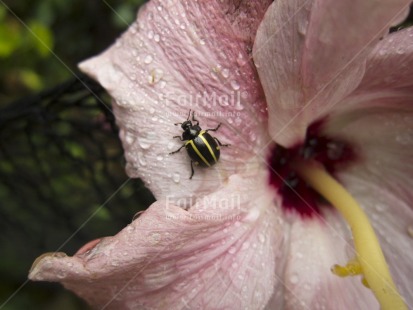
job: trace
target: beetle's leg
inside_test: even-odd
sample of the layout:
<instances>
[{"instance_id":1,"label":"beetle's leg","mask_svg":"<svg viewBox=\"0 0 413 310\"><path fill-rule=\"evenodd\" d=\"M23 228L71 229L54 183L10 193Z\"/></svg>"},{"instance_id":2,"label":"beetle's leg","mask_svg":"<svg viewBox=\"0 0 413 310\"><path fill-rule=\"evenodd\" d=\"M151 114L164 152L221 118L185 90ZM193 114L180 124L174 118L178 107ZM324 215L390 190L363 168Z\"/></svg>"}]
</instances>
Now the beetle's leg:
<instances>
[{"instance_id":1,"label":"beetle's leg","mask_svg":"<svg viewBox=\"0 0 413 310\"><path fill-rule=\"evenodd\" d=\"M216 128L212 129L208 129L204 131L206 132L211 131L215 131L214 132L218 130L220 127L222 123L219 123Z\"/></svg>"},{"instance_id":2,"label":"beetle's leg","mask_svg":"<svg viewBox=\"0 0 413 310\"><path fill-rule=\"evenodd\" d=\"M179 152L185 145L184 143L178 150L168 153L170 154L174 154Z\"/></svg>"},{"instance_id":3,"label":"beetle's leg","mask_svg":"<svg viewBox=\"0 0 413 310\"><path fill-rule=\"evenodd\" d=\"M182 141L186 141L180 136L175 136L172 138L179 138L181 142Z\"/></svg>"},{"instance_id":4,"label":"beetle's leg","mask_svg":"<svg viewBox=\"0 0 413 310\"><path fill-rule=\"evenodd\" d=\"M192 114L192 121L196 122L195 126L196 125L199 125L199 121L196 119L195 118L195 111L193 111Z\"/></svg>"},{"instance_id":5,"label":"beetle's leg","mask_svg":"<svg viewBox=\"0 0 413 310\"><path fill-rule=\"evenodd\" d=\"M193 162L191 159L191 175L189 179L193 179L192 178L194 174Z\"/></svg>"},{"instance_id":6,"label":"beetle's leg","mask_svg":"<svg viewBox=\"0 0 413 310\"><path fill-rule=\"evenodd\" d=\"M217 139L219 138L213 137L217 142L219 145L219 146L223 146L227 147L231 145L229 144L223 144Z\"/></svg>"}]
</instances>

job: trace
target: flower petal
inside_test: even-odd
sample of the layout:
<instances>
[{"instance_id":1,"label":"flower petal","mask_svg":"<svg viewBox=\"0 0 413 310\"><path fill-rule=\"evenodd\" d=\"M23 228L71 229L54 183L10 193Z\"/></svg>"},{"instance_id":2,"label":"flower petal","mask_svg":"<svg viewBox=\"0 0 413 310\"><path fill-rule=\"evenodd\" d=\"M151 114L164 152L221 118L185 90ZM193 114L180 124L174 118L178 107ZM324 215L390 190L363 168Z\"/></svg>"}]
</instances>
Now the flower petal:
<instances>
[{"instance_id":1,"label":"flower petal","mask_svg":"<svg viewBox=\"0 0 413 310\"><path fill-rule=\"evenodd\" d=\"M100 82L114 98L114 110L118 123L127 161L126 171L130 177L142 177L157 199L174 196L177 200L192 194L198 197L216 190L231 175L244 169L245 161L253 156L256 149L261 150L266 144L266 116L264 96L253 64L249 56L257 27L270 1L241 2L236 5L234 1L160 1L152 0L140 11L137 20L117 42L104 53L81 64L80 68ZM171 137L182 135L182 129L172 124L187 120L189 109L195 111L203 129L214 128L221 122L222 126L214 135L223 143L231 143L230 147L222 148L220 162L211 169L196 169L194 179L188 180L191 173L190 162L184 148L179 154L167 155L179 148L183 143Z\"/></svg>"},{"instance_id":2,"label":"flower petal","mask_svg":"<svg viewBox=\"0 0 413 310\"><path fill-rule=\"evenodd\" d=\"M97 308L114 309L184 309L244 309L253 305L255 309L263 309L273 294L277 283L275 275L281 272L283 265L278 264L284 255L284 233L283 224L278 219L277 209L273 205L273 197L262 190L258 190L255 183L233 174L227 186L216 193L198 201L188 212L165 201L157 202L137 219L114 237L105 238L91 250L77 254L73 257L51 256L42 257L33 267L30 274L32 280L58 281ZM243 188L243 192L236 190Z\"/></svg>"},{"instance_id":3,"label":"flower petal","mask_svg":"<svg viewBox=\"0 0 413 310\"><path fill-rule=\"evenodd\" d=\"M408 275L413 272L413 211L413 196L411 190L413 186L413 91L407 92L405 87L401 86L397 91L397 84L390 83L389 88L370 93L375 99L357 102L350 105L355 109L331 115L325 129L328 135L338 137L350 142L358 155L359 161L345 170L339 173L338 177L364 208L378 234L385 255L388 261L397 286L400 292L407 300L408 304L413 304L413 281ZM396 91L390 90L393 85ZM373 89L374 82L370 84Z\"/></svg>"},{"instance_id":4,"label":"flower petal","mask_svg":"<svg viewBox=\"0 0 413 310\"><path fill-rule=\"evenodd\" d=\"M356 309L378 309L379 305L372 292L361 284L361 277L341 278L333 274L330 269L335 264L345 265L350 259L354 258L350 238L350 232L336 211L326 208L324 212L324 219L298 220L292 224L290 235L291 241L285 274L286 284L289 289L286 294L286 309L335 309L339 310Z\"/></svg>"},{"instance_id":5,"label":"flower petal","mask_svg":"<svg viewBox=\"0 0 413 310\"><path fill-rule=\"evenodd\" d=\"M413 85L413 26L390 34L378 43L369 56L367 62L366 72L360 85L357 90L358 93L364 92L400 90L399 91L412 89Z\"/></svg>"},{"instance_id":6,"label":"flower petal","mask_svg":"<svg viewBox=\"0 0 413 310\"><path fill-rule=\"evenodd\" d=\"M325 114L346 95L355 89L363 76L365 59L368 53L381 36L387 31L387 27L407 9L410 1L401 0L387 1L389 0L375 1L370 0L348 1L322 0L317 1L295 0L280 0L273 3L268 10L259 28L254 46L254 60L257 66L261 82L265 91L269 112L269 126L270 134L276 142L288 147L304 139L306 129L311 122Z\"/></svg>"}]
</instances>

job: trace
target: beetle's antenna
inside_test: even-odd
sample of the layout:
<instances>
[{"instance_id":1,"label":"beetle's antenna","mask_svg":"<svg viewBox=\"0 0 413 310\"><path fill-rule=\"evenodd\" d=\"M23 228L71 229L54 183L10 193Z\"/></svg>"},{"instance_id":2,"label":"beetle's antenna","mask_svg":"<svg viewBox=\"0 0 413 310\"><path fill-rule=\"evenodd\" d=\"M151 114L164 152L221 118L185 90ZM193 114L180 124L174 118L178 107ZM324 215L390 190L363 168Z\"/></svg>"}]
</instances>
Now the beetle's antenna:
<instances>
[{"instance_id":1,"label":"beetle's antenna","mask_svg":"<svg viewBox=\"0 0 413 310\"><path fill-rule=\"evenodd\" d=\"M182 123L174 123L175 126L180 125L182 125Z\"/></svg>"},{"instance_id":2,"label":"beetle's antenna","mask_svg":"<svg viewBox=\"0 0 413 310\"><path fill-rule=\"evenodd\" d=\"M191 110L190 108L189 113L187 118L187 122L189 119L191 114Z\"/></svg>"}]
</instances>

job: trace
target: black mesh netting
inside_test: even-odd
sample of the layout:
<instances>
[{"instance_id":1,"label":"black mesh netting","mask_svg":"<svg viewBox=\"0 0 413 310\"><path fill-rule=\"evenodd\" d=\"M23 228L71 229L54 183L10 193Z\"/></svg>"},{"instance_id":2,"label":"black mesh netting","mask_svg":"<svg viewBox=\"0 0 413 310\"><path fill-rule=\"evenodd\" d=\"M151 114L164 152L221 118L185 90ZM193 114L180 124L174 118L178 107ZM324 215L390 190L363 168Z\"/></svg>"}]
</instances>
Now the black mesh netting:
<instances>
[{"instance_id":1,"label":"black mesh netting","mask_svg":"<svg viewBox=\"0 0 413 310\"><path fill-rule=\"evenodd\" d=\"M0 284L2 295L0 301L4 301L26 280L28 271L34 259L43 252L54 251L62 251L72 254L83 244L95 238L107 235L113 235L131 221L134 214L140 210L146 208L154 200L149 191L144 188L141 181L128 178L124 171L123 151L119 140L114 118L110 106L110 100L99 85L84 76L79 77L37 95L14 102L0 110L0 244L1 252L0 279L7 279L6 284ZM35 289L38 296L51 294L51 290L60 289L57 285L36 284L28 283L18 294L31 294L30 287ZM9 309L17 309L20 297L16 296L13 301L14 306Z\"/></svg>"}]
</instances>

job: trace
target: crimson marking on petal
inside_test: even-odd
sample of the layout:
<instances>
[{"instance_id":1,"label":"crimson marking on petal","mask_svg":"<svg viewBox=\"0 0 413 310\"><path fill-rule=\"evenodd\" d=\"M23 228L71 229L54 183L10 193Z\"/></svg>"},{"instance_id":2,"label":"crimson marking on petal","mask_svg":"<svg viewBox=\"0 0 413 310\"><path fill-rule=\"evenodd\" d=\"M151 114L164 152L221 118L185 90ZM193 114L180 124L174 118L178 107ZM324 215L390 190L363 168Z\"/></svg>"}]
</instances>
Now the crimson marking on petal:
<instances>
[{"instance_id":1,"label":"crimson marking on petal","mask_svg":"<svg viewBox=\"0 0 413 310\"><path fill-rule=\"evenodd\" d=\"M353 147L347 142L337 138L325 136L322 131L325 120L321 120L314 123L308 127L306 137L304 141L288 149L279 145L275 145L268 160L270 167L269 183L277 192L282 198L282 207L287 212L296 212L304 218L308 218L321 215L320 204L327 205L326 201L300 178L291 167L291 163L297 160L315 160L324 165L324 166L329 173L334 174L338 171L347 167L358 159Z\"/></svg>"}]
</instances>

